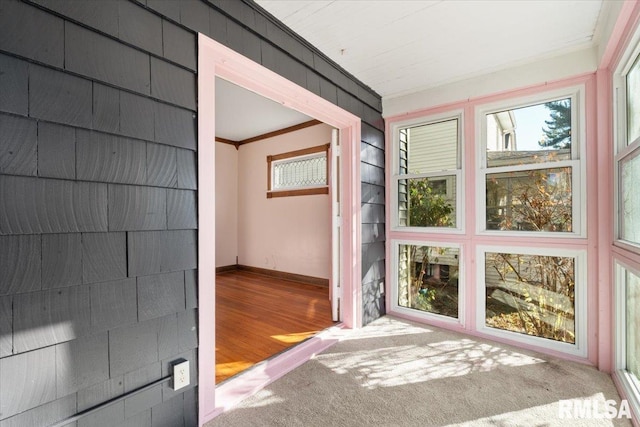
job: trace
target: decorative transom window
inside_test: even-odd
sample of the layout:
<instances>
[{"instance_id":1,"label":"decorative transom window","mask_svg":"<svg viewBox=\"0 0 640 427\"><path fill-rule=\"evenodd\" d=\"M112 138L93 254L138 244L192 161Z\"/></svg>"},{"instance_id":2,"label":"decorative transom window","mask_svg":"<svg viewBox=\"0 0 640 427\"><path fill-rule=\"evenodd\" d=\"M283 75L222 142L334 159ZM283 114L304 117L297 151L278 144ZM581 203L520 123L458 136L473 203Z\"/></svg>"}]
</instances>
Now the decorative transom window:
<instances>
[{"instance_id":1,"label":"decorative transom window","mask_svg":"<svg viewBox=\"0 0 640 427\"><path fill-rule=\"evenodd\" d=\"M277 155L267 156L268 172L268 198L276 197L319 194L328 194L328 152L330 144L283 153Z\"/></svg>"},{"instance_id":2,"label":"decorative transom window","mask_svg":"<svg viewBox=\"0 0 640 427\"><path fill-rule=\"evenodd\" d=\"M462 230L462 216L461 201L462 197L461 156L461 114L441 117L422 119L418 122L402 123L393 127L394 149L394 171L392 187L393 201L393 227L398 230L429 231L443 231Z\"/></svg>"},{"instance_id":3,"label":"decorative transom window","mask_svg":"<svg viewBox=\"0 0 640 427\"><path fill-rule=\"evenodd\" d=\"M480 108L478 132L482 147L479 167L478 192L480 205L478 227L478 232L521 233L548 236L566 235L583 236L586 223L583 192L584 184L581 156L584 144L582 125L582 88L576 88L556 94L492 105Z\"/></svg>"}]
</instances>

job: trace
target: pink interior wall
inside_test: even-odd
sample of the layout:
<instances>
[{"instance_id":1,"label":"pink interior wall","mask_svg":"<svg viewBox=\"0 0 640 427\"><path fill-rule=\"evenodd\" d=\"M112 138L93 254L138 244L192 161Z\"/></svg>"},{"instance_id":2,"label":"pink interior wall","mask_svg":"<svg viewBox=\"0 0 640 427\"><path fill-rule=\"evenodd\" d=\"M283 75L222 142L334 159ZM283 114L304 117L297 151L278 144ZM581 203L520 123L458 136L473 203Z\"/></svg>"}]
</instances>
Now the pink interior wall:
<instances>
[{"instance_id":1,"label":"pink interior wall","mask_svg":"<svg viewBox=\"0 0 640 427\"><path fill-rule=\"evenodd\" d=\"M331 271L331 211L330 200L328 194L287 197L266 198L267 184L267 156L331 143L331 127L321 124L241 146L238 152L238 253L240 264L272 270L329 279Z\"/></svg>"},{"instance_id":2,"label":"pink interior wall","mask_svg":"<svg viewBox=\"0 0 640 427\"><path fill-rule=\"evenodd\" d=\"M613 158L614 130L613 101L613 75L621 60L622 55L627 48L633 35L640 25L640 1L627 1L623 5L599 66L597 73L597 110L598 154L599 173L598 178L598 209L602 224L610 224L609 227L599 227L600 242L602 242L598 249L599 284L598 307L602 319L609 320L601 322L599 326L600 340L599 354L600 360L600 369L610 371L616 369L615 362L616 356L615 327L614 270L613 265L614 259L640 267L640 254L634 253L614 245L614 199L613 195L614 175ZM612 378L623 398L630 398L624 394L626 389L621 383L617 371ZM633 407L633 426L640 426L640 413Z\"/></svg>"},{"instance_id":3,"label":"pink interior wall","mask_svg":"<svg viewBox=\"0 0 640 427\"><path fill-rule=\"evenodd\" d=\"M216 267L235 265L238 252L238 150L233 145L215 142L215 150L216 206L215 204L216 216L215 220L216 226L216 252L215 263Z\"/></svg>"},{"instance_id":4,"label":"pink interior wall","mask_svg":"<svg viewBox=\"0 0 640 427\"><path fill-rule=\"evenodd\" d=\"M465 307L463 325L433 320L431 324L529 348L566 358L597 364L599 355L599 340L607 338L598 336L600 324L610 325L610 315L598 311L598 278L597 261L598 236L597 179L594 169L597 165L596 100L596 74L587 74L563 80L464 101L387 118L386 124L387 180L387 200L391 200L392 152L391 127L397 122L456 111L464 110L463 123L463 163L465 170L465 234L435 234L395 231L391 229L391 220L387 221L387 260L392 260L391 247L393 240L406 240L438 242L451 242L461 244L464 258L464 280L461 284L464 288ZM474 116L476 107L500 101L513 99L584 84L586 92L585 108L586 122L586 153L580 153L587 166L586 196L587 200L587 238L539 238L525 239L518 237L481 235L476 233L477 208L480 196L476 194L477 164L480 143L476 134L476 120L482 119ZM482 286L477 275L477 245L569 248L573 250L586 250L588 259L587 309L588 317L588 355L586 359L566 354L540 346L519 343L511 340L480 333L476 324L477 300L477 290ZM388 282L391 287L396 272L391 271L391 261L387 265ZM420 320L417 316L395 313L403 317ZM391 203L387 203L387 218L391 218ZM387 307L391 307L390 292L387 292Z\"/></svg>"},{"instance_id":5,"label":"pink interior wall","mask_svg":"<svg viewBox=\"0 0 640 427\"><path fill-rule=\"evenodd\" d=\"M614 369L614 338L613 261L614 257L640 265L640 256L621 249L613 244L613 181L613 104L612 75L631 36L640 23L640 1L626 1L623 5L596 73L579 76L488 96L479 97L387 118L387 178L393 173L391 160L392 152L390 128L393 123L419 117L424 117L458 109L464 109L464 164L466 176L466 232L463 236L445 235L430 236L425 234L393 232L387 220L388 243L387 259L391 259L390 247L392 239L423 239L448 241L460 243L466 260L465 289L465 326L455 326L442 322L432 322L444 327L458 329L473 335L483 335L476 331L475 318L477 308L476 245L481 244L522 246L522 238L496 237L483 236L475 234L477 197L475 193L476 157L479 153L476 137L474 112L476 106L502 100L521 97L576 84L584 84L586 91L585 105L587 149L583 156L587 170L586 179L587 213L587 239L531 239L527 246L548 246L587 250L587 314L588 357L583 361L594 364L603 371L610 372ZM571 359L576 358L552 351L543 347L511 343ZM391 278L393 273L388 262L387 277ZM387 218L391 218L390 203L387 207Z\"/></svg>"}]
</instances>

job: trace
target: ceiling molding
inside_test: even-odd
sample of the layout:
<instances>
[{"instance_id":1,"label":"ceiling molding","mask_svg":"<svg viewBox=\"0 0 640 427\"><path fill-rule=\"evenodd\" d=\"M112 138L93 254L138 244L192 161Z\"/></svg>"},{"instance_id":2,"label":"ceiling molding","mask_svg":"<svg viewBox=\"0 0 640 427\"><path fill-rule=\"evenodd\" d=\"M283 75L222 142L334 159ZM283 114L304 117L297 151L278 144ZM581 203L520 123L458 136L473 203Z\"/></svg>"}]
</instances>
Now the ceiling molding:
<instances>
[{"instance_id":1,"label":"ceiling molding","mask_svg":"<svg viewBox=\"0 0 640 427\"><path fill-rule=\"evenodd\" d=\"M229 139L219 137L215 137L215 141L235 146L236 150L238 149L240 144L238 141L234 141Z\"/></svg>"},{"instance_id":2,"label":"ceiling molding","mask_svg":"<svg viewBox=\"0 0 640 427\"><path fill-rule=\"evenodd\" d=\"M267 133L239 141L235 141L228 139L217 137L214 139L218 142L233 145L237 148L242 145L258 141L296 131L309 127L317 125L323 123L316 119L305 122Z\"/></svg>"}]
</instances>

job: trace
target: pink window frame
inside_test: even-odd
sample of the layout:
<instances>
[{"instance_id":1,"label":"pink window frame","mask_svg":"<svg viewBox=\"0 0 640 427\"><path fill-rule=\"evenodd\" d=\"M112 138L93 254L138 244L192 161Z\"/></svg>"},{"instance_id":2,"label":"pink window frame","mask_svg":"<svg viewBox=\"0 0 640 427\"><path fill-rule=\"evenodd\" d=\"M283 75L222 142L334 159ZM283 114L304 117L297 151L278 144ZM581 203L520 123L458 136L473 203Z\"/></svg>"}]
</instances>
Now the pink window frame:
<instances>
[{"instance_id":1,"label":"pink window frame","mask_svg":"<svg viewBox=\"0 0 640 427\"><path fill-rule=\"evenodd\" d=\"M289 351L268 361L250 373L216 388L215 377L215 167L203 167L215 164L215 78L219 77L294 109L340 130L341 140L341 168L340 191L342 195L341 272L343 328L359 328L362 324L361 251L361 216L360 151L361 122L359 118L202 34L198 35L198 201L199 230L198 237L199 346L198 352L199 420L200 426L246 397L256 392L336 341L331 334L321 334Z\"/></svg>"},{"instance_id":2,"label":"pink window frame","mask_svg":"<svg viewBox=\"0 0 640 427\"><path fill-rule=\"evenodd\" d=\"M427 120L432 116L443 116L450 112L452 116L462 111L464 148L462 161L464 178L465 216L460 226L465 233L437 233L394 230L387 220L387 266L386 277L391 278L397 273L391 271L393 241L427 241L434 245L439 241L461 244L461 259L465 260L463 285L464 311L461 315L464 323L433 320L425 320L420 317L390 311L390 314L457 331L542 352L567 359L594 364L603 363L608 367L610 363L610 355L601 351L602 346L610 339L611 308L607 306L604 312L598 304L598 294L610 290L611 282L604 284L599 280L597 267L600 255L596 249L599 236L597 232L598 204L593 202L597 200L598 180L601 171L605 174L610 172L608 165L597 164L596 104L596 73L589 73L570 78L501 93L416 111L386 118L386 152L394 153L392 130L395 124L423 117ZM587 203L587 237L541 238L530 239L529 246L541 248L548 247L587 251L587 358L556 351L542 346L529 344L481 333L476 323L478 285L475 266L478 246L522 246L522 237L504 236L487 236L477 232L476 225L478 203L476 191L477 163L481 142L477 140L476 113L477 108L487 104L527 97L584 85L585 97L584 103L585 137L586 153L580 153L584 166L588 171L585 184ZM391 173L387 173L386 189L387 195L386 218L392 218L391 187ZM386 159L386 171L392 171L393 162L391 153ZM391 292L386 292L386 306L391 307Z\"/></svg>"}]
</instances>

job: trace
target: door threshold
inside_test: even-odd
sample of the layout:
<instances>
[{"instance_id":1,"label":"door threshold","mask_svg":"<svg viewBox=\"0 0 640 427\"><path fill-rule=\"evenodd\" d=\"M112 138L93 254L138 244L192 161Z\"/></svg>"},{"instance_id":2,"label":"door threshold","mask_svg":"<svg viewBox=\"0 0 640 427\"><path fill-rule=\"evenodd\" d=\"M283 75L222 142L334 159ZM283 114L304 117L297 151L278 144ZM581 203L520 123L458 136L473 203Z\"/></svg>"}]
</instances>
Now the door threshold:
<instances>
[{"instance_id":1,"label":"door threshold","mask_svg":"<svg viewBox=\"0 0 640 427\"><path fill-rule=\"evenodd\" d=\"M216 386L215 393L215 416L220 414L232 408L248 397L253 395L268 385L304 363L310 359L338 342L351 330L341 322L322 331L291 348L282 351L236 375L225 380Z\"/></svg>"}]
</instances>

